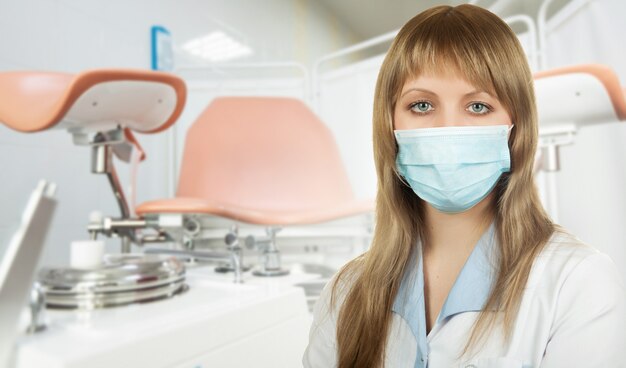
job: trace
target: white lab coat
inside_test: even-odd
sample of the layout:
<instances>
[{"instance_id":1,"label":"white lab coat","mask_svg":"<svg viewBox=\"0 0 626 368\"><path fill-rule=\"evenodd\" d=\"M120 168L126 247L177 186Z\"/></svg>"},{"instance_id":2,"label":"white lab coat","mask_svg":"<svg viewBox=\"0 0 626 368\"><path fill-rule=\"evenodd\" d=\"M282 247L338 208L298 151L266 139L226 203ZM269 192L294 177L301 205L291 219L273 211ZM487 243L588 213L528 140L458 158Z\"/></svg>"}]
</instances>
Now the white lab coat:
<instances>
[{"instance_id":1,"label":"white lab coat","mask_svg":"<svg viewBox=\"0 0 626 368\"><path fill-rule=\"evenodd\" d=\"M551 368L558 367L613 368L626 367L626 290L622 277L614 263L608 256L585 244L572 235L555 233L533 265L524 293L511 340L505 345L499 328L494 329L474 356L463 361L454 361L464 345L478 312L474 311L458 313L435 324L427 337L427 361L418 358L418 342L409 324L400 314L394 312L384 361L387 368L414 367L526 368L535 367ZM337 308L330 309L330 291L333 280L325 288L315 308L309 343L303 358L303 365L307 368L327 368L336 367L336 330ZM339 294L338 303L342 302L343 296Z\"/></svg>"}]
</instances>

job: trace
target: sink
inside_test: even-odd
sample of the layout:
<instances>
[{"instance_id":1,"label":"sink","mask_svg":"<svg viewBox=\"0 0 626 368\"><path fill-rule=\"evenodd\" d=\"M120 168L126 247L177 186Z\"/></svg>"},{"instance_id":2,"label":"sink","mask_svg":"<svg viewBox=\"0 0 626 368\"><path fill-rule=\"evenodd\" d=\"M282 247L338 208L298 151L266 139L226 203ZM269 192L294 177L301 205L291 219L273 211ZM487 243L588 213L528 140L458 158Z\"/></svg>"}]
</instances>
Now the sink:
<instances>
[{"instance_id":1,"label":"sink","mask_svg":"<svg viewBox=\"0 0 626 368\"><path fill-rule=\"evenodd\" d=\"M319 264L307 263L294 263L289 266L292 273L299 274L303 273L312 274L316 274L320 275L320 278L328 279L332 277L337 271L337 270L328 266L323 265Z\"/></svg>"},{"instance_id":2,"label":"sink","mask_svg":"<svg viewBox=\"0 0 626 368\"><path fill-rule=\"evenodd\" d=\"M331 267L319 264L303 263L295 263L290 266L291 272L298 273L316 274L320 277L311 280L300 282L293 285L303 288L305 292L308 307L310 312L312 312L313 308L319 297L323 289L332 276L338 271Z\"/></svg>"}]
</instances>

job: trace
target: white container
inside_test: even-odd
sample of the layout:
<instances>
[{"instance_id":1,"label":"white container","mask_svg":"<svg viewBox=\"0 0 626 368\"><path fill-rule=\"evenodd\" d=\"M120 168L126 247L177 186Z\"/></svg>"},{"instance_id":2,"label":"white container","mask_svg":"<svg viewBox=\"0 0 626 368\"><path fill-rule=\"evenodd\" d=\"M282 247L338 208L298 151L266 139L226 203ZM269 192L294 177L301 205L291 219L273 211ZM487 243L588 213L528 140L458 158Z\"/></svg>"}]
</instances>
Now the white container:
<instances>
[{"instance_id":1,"label":"white container","mask_svg":"<svg viewBox=\"0 0 626 368\"><path fill-rule=\"evenodd\" d=\"M98 240L83 240L79 241L73 241L71 244L70 263L71 267L81 269L90 269L99 267L102 263L105 247L104 241Z\"/></svg>"}]
</instances>

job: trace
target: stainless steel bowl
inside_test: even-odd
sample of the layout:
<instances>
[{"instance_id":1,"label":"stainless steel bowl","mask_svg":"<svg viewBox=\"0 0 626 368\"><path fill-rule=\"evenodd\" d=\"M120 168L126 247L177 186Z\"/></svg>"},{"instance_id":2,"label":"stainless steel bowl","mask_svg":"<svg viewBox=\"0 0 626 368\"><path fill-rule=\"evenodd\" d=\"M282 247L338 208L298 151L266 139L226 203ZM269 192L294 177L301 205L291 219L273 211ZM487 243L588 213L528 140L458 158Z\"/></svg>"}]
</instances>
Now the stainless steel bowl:
<instances>
[{"instance_id":1,"label":"stainless steel bowl","mask_svg":"<svg viewBox=\"0 0 626 368\"><path fill-rule=\"evenodd\" d=\"M337 270L328 266L318 264L306 263L297 263L291 265L290 269L294 272L313 274L318 274L319 278L298 283L294 285L304 289L309 310L312 312L315 304L319 298L320 294L327 283L337 271Z\"/></svg>"},{"instance_id":2,"label":"stainless steel bowl","mask_svg":"<svg viewBox=\"0 0 626 368\"><path fill-rule=\"evenodd\" d=\"M158 300L171 297L186 290L185 279L185 267L180 261L171 256L134 254L105 255L103 263L100 267L89 269L63 268L44 268L39 272L38 279L46 298L46 306L51 308L90 309L108 307Z\"/></svg>"}]
</instances>

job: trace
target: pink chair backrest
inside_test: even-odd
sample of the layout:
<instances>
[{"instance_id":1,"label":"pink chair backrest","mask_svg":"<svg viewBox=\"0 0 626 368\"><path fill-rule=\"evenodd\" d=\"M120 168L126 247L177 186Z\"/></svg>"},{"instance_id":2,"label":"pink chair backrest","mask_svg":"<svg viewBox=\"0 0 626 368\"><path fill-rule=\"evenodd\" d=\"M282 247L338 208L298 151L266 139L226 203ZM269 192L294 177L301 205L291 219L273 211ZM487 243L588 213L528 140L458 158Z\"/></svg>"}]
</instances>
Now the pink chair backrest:
<instances>
[{"instance_id":1,"label":"pink chair backrest","mask_svg":"<svg viewBox=\"0 0 626 368\"><path fill-rule=\"evenodd\" d=\"M331 132L317 116L301 101L289 98L263 97L220 97L212 101L189 130L187 134L177 196L201 198L211 201L254 209L291 212L295 210L318 209L336 206L340 203L354 201L354 196L338 149Z\"/></svg>"}]
</instances>

